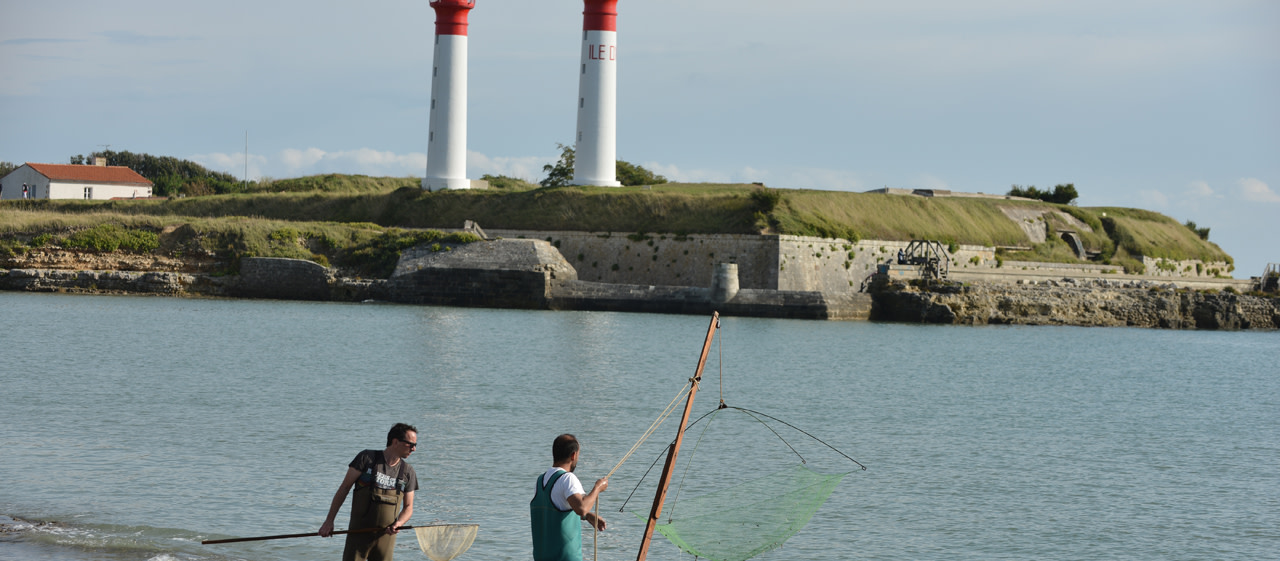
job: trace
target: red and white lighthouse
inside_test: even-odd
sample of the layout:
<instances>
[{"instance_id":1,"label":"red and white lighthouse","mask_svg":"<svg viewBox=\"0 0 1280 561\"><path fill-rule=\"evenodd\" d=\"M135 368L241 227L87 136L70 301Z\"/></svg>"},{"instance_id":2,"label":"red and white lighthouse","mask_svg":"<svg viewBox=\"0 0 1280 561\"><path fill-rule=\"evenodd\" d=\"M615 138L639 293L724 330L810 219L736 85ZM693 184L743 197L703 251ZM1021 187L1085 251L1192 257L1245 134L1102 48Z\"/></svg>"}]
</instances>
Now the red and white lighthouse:
<instances>
[{"instance_id":1,"label":"red and white lighthouse","mask_svg":"<svg viewBox=\"0 0 1280 561\"><path fill-rule=\"evenodd\" d=\"M621 186L616 179L616 134L617 50L617 0L584 0L584 21L581 60L574 175L572 183L576 185Z\"/></svg>"},{"instance_id":2,"label":"red and white lighthouse","mask_svg":"<svg viewBox=\"0 0 1280 561\"><path fill-rule=\"evenodd\" d=\"M432 82L427 171L422 183L423 189L434 191L445 189L469 189L472 183L466 177L467 121L468 41L467 32L469 11L474 8L475 0L431 0L430 5L436 12L436 25Z\"/></svg>"}]
</instances>

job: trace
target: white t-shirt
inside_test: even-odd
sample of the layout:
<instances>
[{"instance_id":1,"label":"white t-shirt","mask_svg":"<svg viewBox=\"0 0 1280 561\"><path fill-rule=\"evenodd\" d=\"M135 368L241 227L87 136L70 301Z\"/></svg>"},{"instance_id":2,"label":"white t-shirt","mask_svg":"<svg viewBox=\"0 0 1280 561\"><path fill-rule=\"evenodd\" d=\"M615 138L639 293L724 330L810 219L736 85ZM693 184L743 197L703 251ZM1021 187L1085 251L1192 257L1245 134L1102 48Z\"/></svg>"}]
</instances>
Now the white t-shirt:
<instances>
[{"instance_id":1,"label":"white t-shirt","mask_svg":"<svg viewBox=\"0 0 1280 561\"><path fill-rule=\"evenodd\" d=\"M550 497L554 506L562 511L572 510L567 501L568 497L577 494L585 494L582 484L573 472L566 472L556 483L551 490ZM553 467L547 470L539 482L544 485L558 471L562 470L562 468Z\"/></svg>"}]
</instances>

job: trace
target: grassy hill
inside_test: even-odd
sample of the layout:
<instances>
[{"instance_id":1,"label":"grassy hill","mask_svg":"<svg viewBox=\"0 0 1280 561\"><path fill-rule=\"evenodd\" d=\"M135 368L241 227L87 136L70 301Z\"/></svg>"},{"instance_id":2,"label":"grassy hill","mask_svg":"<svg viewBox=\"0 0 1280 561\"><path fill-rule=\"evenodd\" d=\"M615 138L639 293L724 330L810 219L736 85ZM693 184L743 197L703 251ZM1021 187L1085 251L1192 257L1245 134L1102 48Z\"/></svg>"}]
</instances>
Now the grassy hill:
<instances>
[{"instance_id":1,"label":"grassy hill","mask_svg":"<svg viewBox=\"0 0 1280 561\"><path fill-rule=\"evenodd\" d=\"M687 234L744 234L771 233L843 238L896 240L935 239L950 243L1030 248L1007 253L1007 258L1058 261L1077 260L1065 243L1051 235L1044 244L1033 244L1018 223L1007 217L1001 208L1018 207L1033 210L1060 210L1091 226L1094 232L1079 232L1087 249L1100 254L1100 259L1136 272L1142 267L1138 255L1178 260L1231 261L1227 253L1168 216L1137 209L1083 208L1032 201L968 198L941 198L829 191L767 189L750 184L676 184L620 188L574 187L541 188L525 183L507 182L499 189L428 193L417 188L417 179L327 175L271 182L263 192L141 201L30 200L0 203L0 239L6 239L11 253L38 231L68 232L105 223L156 230L186 223L216 240L211 250L243 255L277 255L288 252L327 255L329 259L349 260L354 249L382 236L403 237L423 229L459 229L465 220L474 220L484 228ZM285 229L302 241L296 250L272 242L272 235ZM1050 231L1069 227L1056 213L1047 214Z\"/></svg>"}]
</instances>

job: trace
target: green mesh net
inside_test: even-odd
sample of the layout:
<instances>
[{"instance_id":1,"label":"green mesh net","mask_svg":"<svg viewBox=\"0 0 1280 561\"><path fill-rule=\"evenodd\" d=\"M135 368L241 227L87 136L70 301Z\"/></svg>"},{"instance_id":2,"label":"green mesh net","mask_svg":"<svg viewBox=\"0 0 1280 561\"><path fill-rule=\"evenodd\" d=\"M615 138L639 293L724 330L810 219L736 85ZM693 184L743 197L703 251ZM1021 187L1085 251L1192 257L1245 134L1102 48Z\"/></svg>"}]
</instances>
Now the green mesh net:
<instances>
[{"instance_id":1,"label":"green mesh net","mask_svg":"<svg viewBox=\"0 0 1280 561\"><path fill-rule=\"evenodd\" d=\"M656 529L680 549L695 556L715 561L741 561L778 547L804 527L818 509L827 499L847 473L825 475L809 469L802 464L731 487L694 498L681 497L677 503L667 505ZM637 517L647 519L648 512L636 512Z\"/></svg>"}]
</instances>

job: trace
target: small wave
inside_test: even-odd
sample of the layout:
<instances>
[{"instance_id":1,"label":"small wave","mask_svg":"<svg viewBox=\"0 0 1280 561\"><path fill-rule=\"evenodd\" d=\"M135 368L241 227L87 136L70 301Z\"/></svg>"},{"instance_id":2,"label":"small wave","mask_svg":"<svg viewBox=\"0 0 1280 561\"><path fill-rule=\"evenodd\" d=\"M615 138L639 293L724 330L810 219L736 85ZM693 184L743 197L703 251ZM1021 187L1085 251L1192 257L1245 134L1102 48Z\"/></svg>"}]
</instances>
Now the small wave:
<instances>
[{"instance_id":1,"label":"small wave","mask_svg":"<svg viewBox=\"0 0 1280 561\"><path fill-rule=\"evenodd\" d=\"M37 549L60 559L74 560L147 561L211 561L231 558L194 551L199 541L198 536L190 531L161 528L112 525L72 524L55 521L28 520L0 515L0 550L5 549L3 542ZM6 556L0 551L0 557Z\"/></svg>"}]
</instances>

